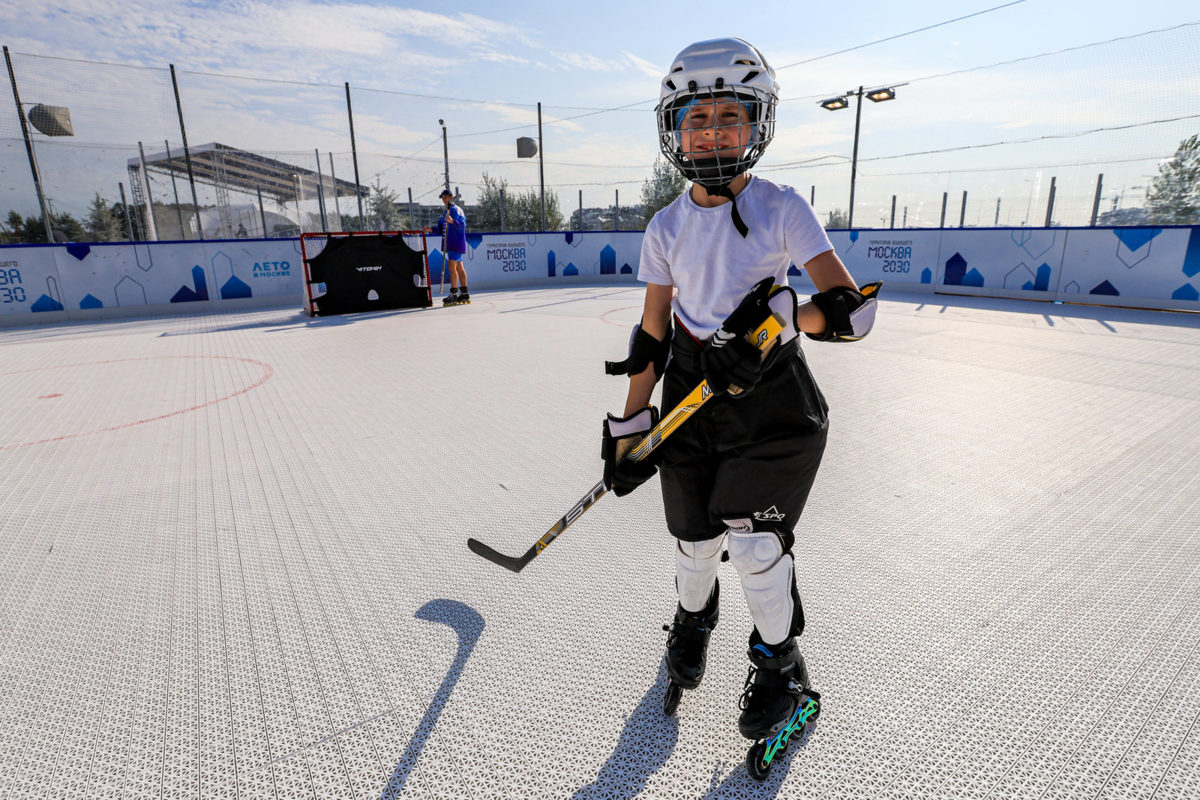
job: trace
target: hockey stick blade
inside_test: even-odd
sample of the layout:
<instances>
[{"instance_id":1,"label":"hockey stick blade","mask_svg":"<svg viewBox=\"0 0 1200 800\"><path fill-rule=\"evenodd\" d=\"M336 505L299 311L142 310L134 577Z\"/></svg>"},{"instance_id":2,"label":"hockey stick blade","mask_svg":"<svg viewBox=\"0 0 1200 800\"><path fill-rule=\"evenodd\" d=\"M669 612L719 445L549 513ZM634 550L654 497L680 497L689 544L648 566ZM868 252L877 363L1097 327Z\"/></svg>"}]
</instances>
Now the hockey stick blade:
<instances>
[{"instance_id":1,"label":"hockey stick blade","mask_svg":"<svg viewBox=\"0 0 1200 800\"><path fill-rule=\"evenodd\" d=\"M468 538L467 543L470 550L480 556L511 571L519 573L536 555L536 546L519 558L515 558L502 554L475 538Z\"/></svg>"},{"instance_id":2,"label":"hockey stick blade","mask_svg":"<svg viewBox=\"0 0 1200 800\"><path fill-rule=\"evenodd\" d=\"M496 564L518 573L596 502L608 492L602 480L596 484L523 555L518 558L505 555L473 538L468 538L468 546L471 551ZM703 379L686 397L654 426L639 443L623 457L635 460L641 460L650 454L668 436L710 399L714 394ZM753 343L764 352L772 345L783 329L784 321L773 313L752 334Z\"/></svg>"},{"instance_id":3,"label":"hockey stick blade","mask_svg":"<svg viewBox=\"0 0 1200 800\"><path fill-rule=\"evenodd\" d=\"M468 546L471 551L482 557L514 572L519 572L527 565L601 497L608 493L602 481L594 485L588 493L583 497L540 538L525 554L518 558L502 554L485 544L473 538L468 538Z\"/></svg>"}]
</instances>

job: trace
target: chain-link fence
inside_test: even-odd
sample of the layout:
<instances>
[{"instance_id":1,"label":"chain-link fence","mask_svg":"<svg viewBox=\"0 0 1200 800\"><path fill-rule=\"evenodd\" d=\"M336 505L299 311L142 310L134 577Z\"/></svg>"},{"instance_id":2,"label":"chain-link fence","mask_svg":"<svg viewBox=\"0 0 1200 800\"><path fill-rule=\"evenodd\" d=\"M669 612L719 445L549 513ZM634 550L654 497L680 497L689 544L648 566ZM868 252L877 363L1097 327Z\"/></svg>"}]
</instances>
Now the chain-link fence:
<instances>
[{"instance_id":1,"label":"chain-link fence","mask_svg":"<svg viewBox=\"0 0 1200 800\"><path fill-rule=\"evenodd\" d=\"M45 241L41 208L47 208L55 238L86 241L283 236L303 231L424 227L442 210L436 195L448 181L469 211L484 199L483 185L504 188L506 216L492 229L540 229L540 187L545 184L548 228L641 229L643 189L658 155L653 113L656 82L647 77L645 94L620 108L555 104L553 97L514 102L473 98L466 82L459 98L422 92L420 76L362 87L87 61L11 52L12 73L27 118L34 106L68 108L73 135L51 135L29 127L45 204L39 199L13 93L0 93L0 233L6 241ZM853 74L802 63L776 65L782 92L775 139L754 173L798 188L832 228L848 223L852 152L858 150L853 223L855 227L959 227L1081 225L1145 223L1146 197L1162 161L1173 156L1180 142L1200 131L1200 22L997 63L973 64L937 74ZM894 101L862 104L860 130L855 137L856 96L843 111L829 113L818 102L859 87L896 87ZM517 158L516 138L537 138L540 100L542 158Z\"/></svg>"}]
</instances>

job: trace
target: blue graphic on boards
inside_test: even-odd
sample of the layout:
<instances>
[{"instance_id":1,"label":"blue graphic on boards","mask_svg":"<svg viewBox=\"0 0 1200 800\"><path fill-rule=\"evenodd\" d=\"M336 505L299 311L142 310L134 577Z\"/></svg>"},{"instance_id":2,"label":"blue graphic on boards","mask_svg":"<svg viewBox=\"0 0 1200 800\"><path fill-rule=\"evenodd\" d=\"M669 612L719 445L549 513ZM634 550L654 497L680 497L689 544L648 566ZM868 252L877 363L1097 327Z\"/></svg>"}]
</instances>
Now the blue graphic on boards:
<instances>
[{"instance_id":1,"label":"blue graphic on boards","mask_svg":"<svg viewBox=\"0 0 1200 800\"><path fill-rule=\"evenodd\" d=\"M1121 229L1114 229L1113 232L1117 239L1128 248L1131 252L1135 252L1162 233L1162 229L1154 228L1125 228Z\"/></svg>"},{"instance_id":2,"label":"blue graphic on boards","mask_svg":"<svg viewBox=\"0 0 1200 800\"><path fill-rule=\"evenodd\" d=\"M88 309L103 308L103 303L97 298L88 292L79 303L79 309Z\"/></svg>"},{"instance_id":3,"label":"blue graphic on boards","mask_svg":"<svg viewBox=\"0 0 1200 800\"><path fill-rule=\"evenodd\" d=\"M1021 264L1009 273L1005 280L1005 287L1009 289L1009 276L1013 276L1022 271L1032 278L1021 284L1020 289L1028 291L1048 291L1050 278L1052 271L1048 263L1044 263L1037 268L1036 273L1030 273L1027 265ZM1012 282L1015 284L1019 277Z\"/></svg>"},{"instance_id":4,"label":"blue graphic on boards","mask_svg":"<svg viewBox=\"0 0 1200 800\"><path fill-rule=\"evenodd\" d=\"M920 281L923 284L932 284L932 271L928 268L922 269Z\"/></svg>"},{"instance_id":5,"label":"blue graphic on boards","mask_svg":"<svg viewBox=\"0 0 1200 800\"><path fill-rule=\"evenodd\" d=\"M625 275L629 275L633 274L633 270L630 264L624 263L620 270L620 274Z\"/></svg>"},{"instance_id":6,"label":"blue graphic on boards","mask_svg":"<svg viewBox=\"0 0 1200 800\"><path fill-rule=\"evenodd\" d=\"M554 251L550 250L547 255L547 276L552 278L556 276L556 255Z\"/></svg>"},{"instance_id":7,"label":"blue graphic on boards","mask_svg":"<svg viewBox=\"0 0 1200 800\"><path fill-rule=\"evenodd\" d=\"M1032 261L1037 261L1054 246L1057 239L1057 231L1044 231L1020 229L1010 232L1010 239L1026 253ZM1033 250L1040 247L1037 252Z\"/></svg>"},{"instance_id":8,"label":"blue graphic on boards","mask_svg":"<svg viewBox=\"0 0 1200 800\"><path fill-rule=\"evenodd\" d=\"M945 263L944 285L979 287L984 287L984 278L975 268L967 270L968 262L957 252Z\"/></svg>"},{"instance_id":9,"label":"blue graphic on boards","mask_svg":"<svg viewBox=\"0 0 1200 800\"><path fill-rule=\"evenodd\" d=\"M566 266L563 271L563 276L575 276L579 275L578 270L572 262L568 262Z\"/></svg>"},{"instance_id":10,"label":"blue graphic on boards","mask_svg":"<svg viewBox=\"0 0 1200 800\"><path fill-rule=\"evenodd\" d=\"M1107 280L1105 280L1089 291L1089 294L1109 296L1120 296L1120 293L1114 285Z\"/></svg>"},{"instance_id":11,"label":"blue graphic on boards","mask_svg":"<svg viewBox=\"0 0 1200 800\"><path fill-rule=\"evenodd\" d=\"M64 306L56 297L59 293L56 280L52 277L48 277L46 282L47 284L47 293L41 295L30 307L31 312L37 312L60 311L64 310Z\"/></svg>"},{"instance_id":12,"label":"blue graphic on boards","mask_svg":"<svg viewBox=\"0 0 1200 800\"><path fill-rule=\"evenodd\" d=\"M1195 277L1200 271L1200 228L1193 228L1190 234L1182 268L1184 275L1190 279Z\"/></svg>"},{"instance_id":13,"label":"blue graphic on boards","mask_svg":"<svg viewBox=\"0 0 1200 800\"><path fill-rule=\"evenodd\" d=\"M600 252L600 275L616 275L616 251L609 245L605 245Z\"/></svg>"},{"instance_id":14,"label":"blue graphic on boards","mask_svg":"<svg viewBox=\"0 0 1200 800\"><path fill-rule=\"evenodd\" d=\"M68 243L65 248L67 253L81 261L90 253L90 245L79 243Z\"/></svg>"},{"instance_id":15,"label":"blue graphic on boards","mask_svg":"<svg viewBox=\"0 0 1200 800\"><path fill-rule=\"evenodd\" d=\"M206 301L209 299L205 272L201 266L197 265L191 269L194 284L194 288L183 285L170 299L171 303Z\"/></svg>"},{"instance_id":16,"label":"blue graphic on boards","mask_svg":"<svg viewBox=\"0 0 1200 800\"><path fill-rule=\"evenodd\" d=\"M31 312L61 311L65 309L62 304L43 293L30 307Z\"/></svg>"},{"instance_id":17,"label":"blue graphic on boards","mask_svg":"<svg viewBox=\"0 0 1200 800\"><path fill-rule=\"evenodd\" d=\"M233 274L220 288L220 297L224 299L247 298L252 297L251 287Z\"/></svg>"}]
</instances>

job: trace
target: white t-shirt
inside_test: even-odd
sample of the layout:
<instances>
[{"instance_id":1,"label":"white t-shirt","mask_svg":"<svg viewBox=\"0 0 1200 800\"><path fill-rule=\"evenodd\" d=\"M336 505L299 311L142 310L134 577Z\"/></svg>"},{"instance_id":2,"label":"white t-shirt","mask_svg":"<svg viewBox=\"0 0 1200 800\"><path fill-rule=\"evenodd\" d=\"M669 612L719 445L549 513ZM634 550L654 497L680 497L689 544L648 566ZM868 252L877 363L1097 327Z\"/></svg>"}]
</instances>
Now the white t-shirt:
<instances>
[{"instance_id":1,"label":"white t-shirt","mask_svg":"<svg viewBox=\"0 0 1200 800\"><path fill-rule=\"evenodd\" d=\"M738 211L750 232L744 239L733 226L730 202L710 209L695 204L690 189L654 216L644 233L638 275L641 282L675 286L678 290L671 304L675 313L693 335L702 339L711 336L757 282L774 275L776 284L787 285L787 270L792 262L799 266L833 247L807 200L792 188L751 176L748 184L737 196Z\"/></svg>"}]
</instances>

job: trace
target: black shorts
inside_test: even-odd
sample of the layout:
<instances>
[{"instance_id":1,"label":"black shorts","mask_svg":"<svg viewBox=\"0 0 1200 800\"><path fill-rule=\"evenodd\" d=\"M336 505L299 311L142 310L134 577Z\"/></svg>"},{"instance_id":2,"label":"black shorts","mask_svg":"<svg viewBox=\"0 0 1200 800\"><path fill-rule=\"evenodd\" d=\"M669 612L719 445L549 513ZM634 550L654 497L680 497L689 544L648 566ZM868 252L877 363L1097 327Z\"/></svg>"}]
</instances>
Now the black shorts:
<instances>
[{"instance_id":1,"label":"black shorts","mask_svg":"<svg viewBox=\"0 0 1200 800\"><path fill-rule=\"evenodd\" d=\"M772 352L766 363L763 378L750 394L738 400L724 394L712 398L661 445L661 484L667 523L672 536L685 541L700 541L717 537L726 531L725 519L752 518L756 530L776 530L784 536L785 549L791 549L792 533L805 505L824 452L828 427L828 407L799 349L797 340ZM672 344L672 358L664 379L662 406L664 413L680 402L702 379L698 356L704 347L678 326Z\"/></svg>"}]
</instances>

